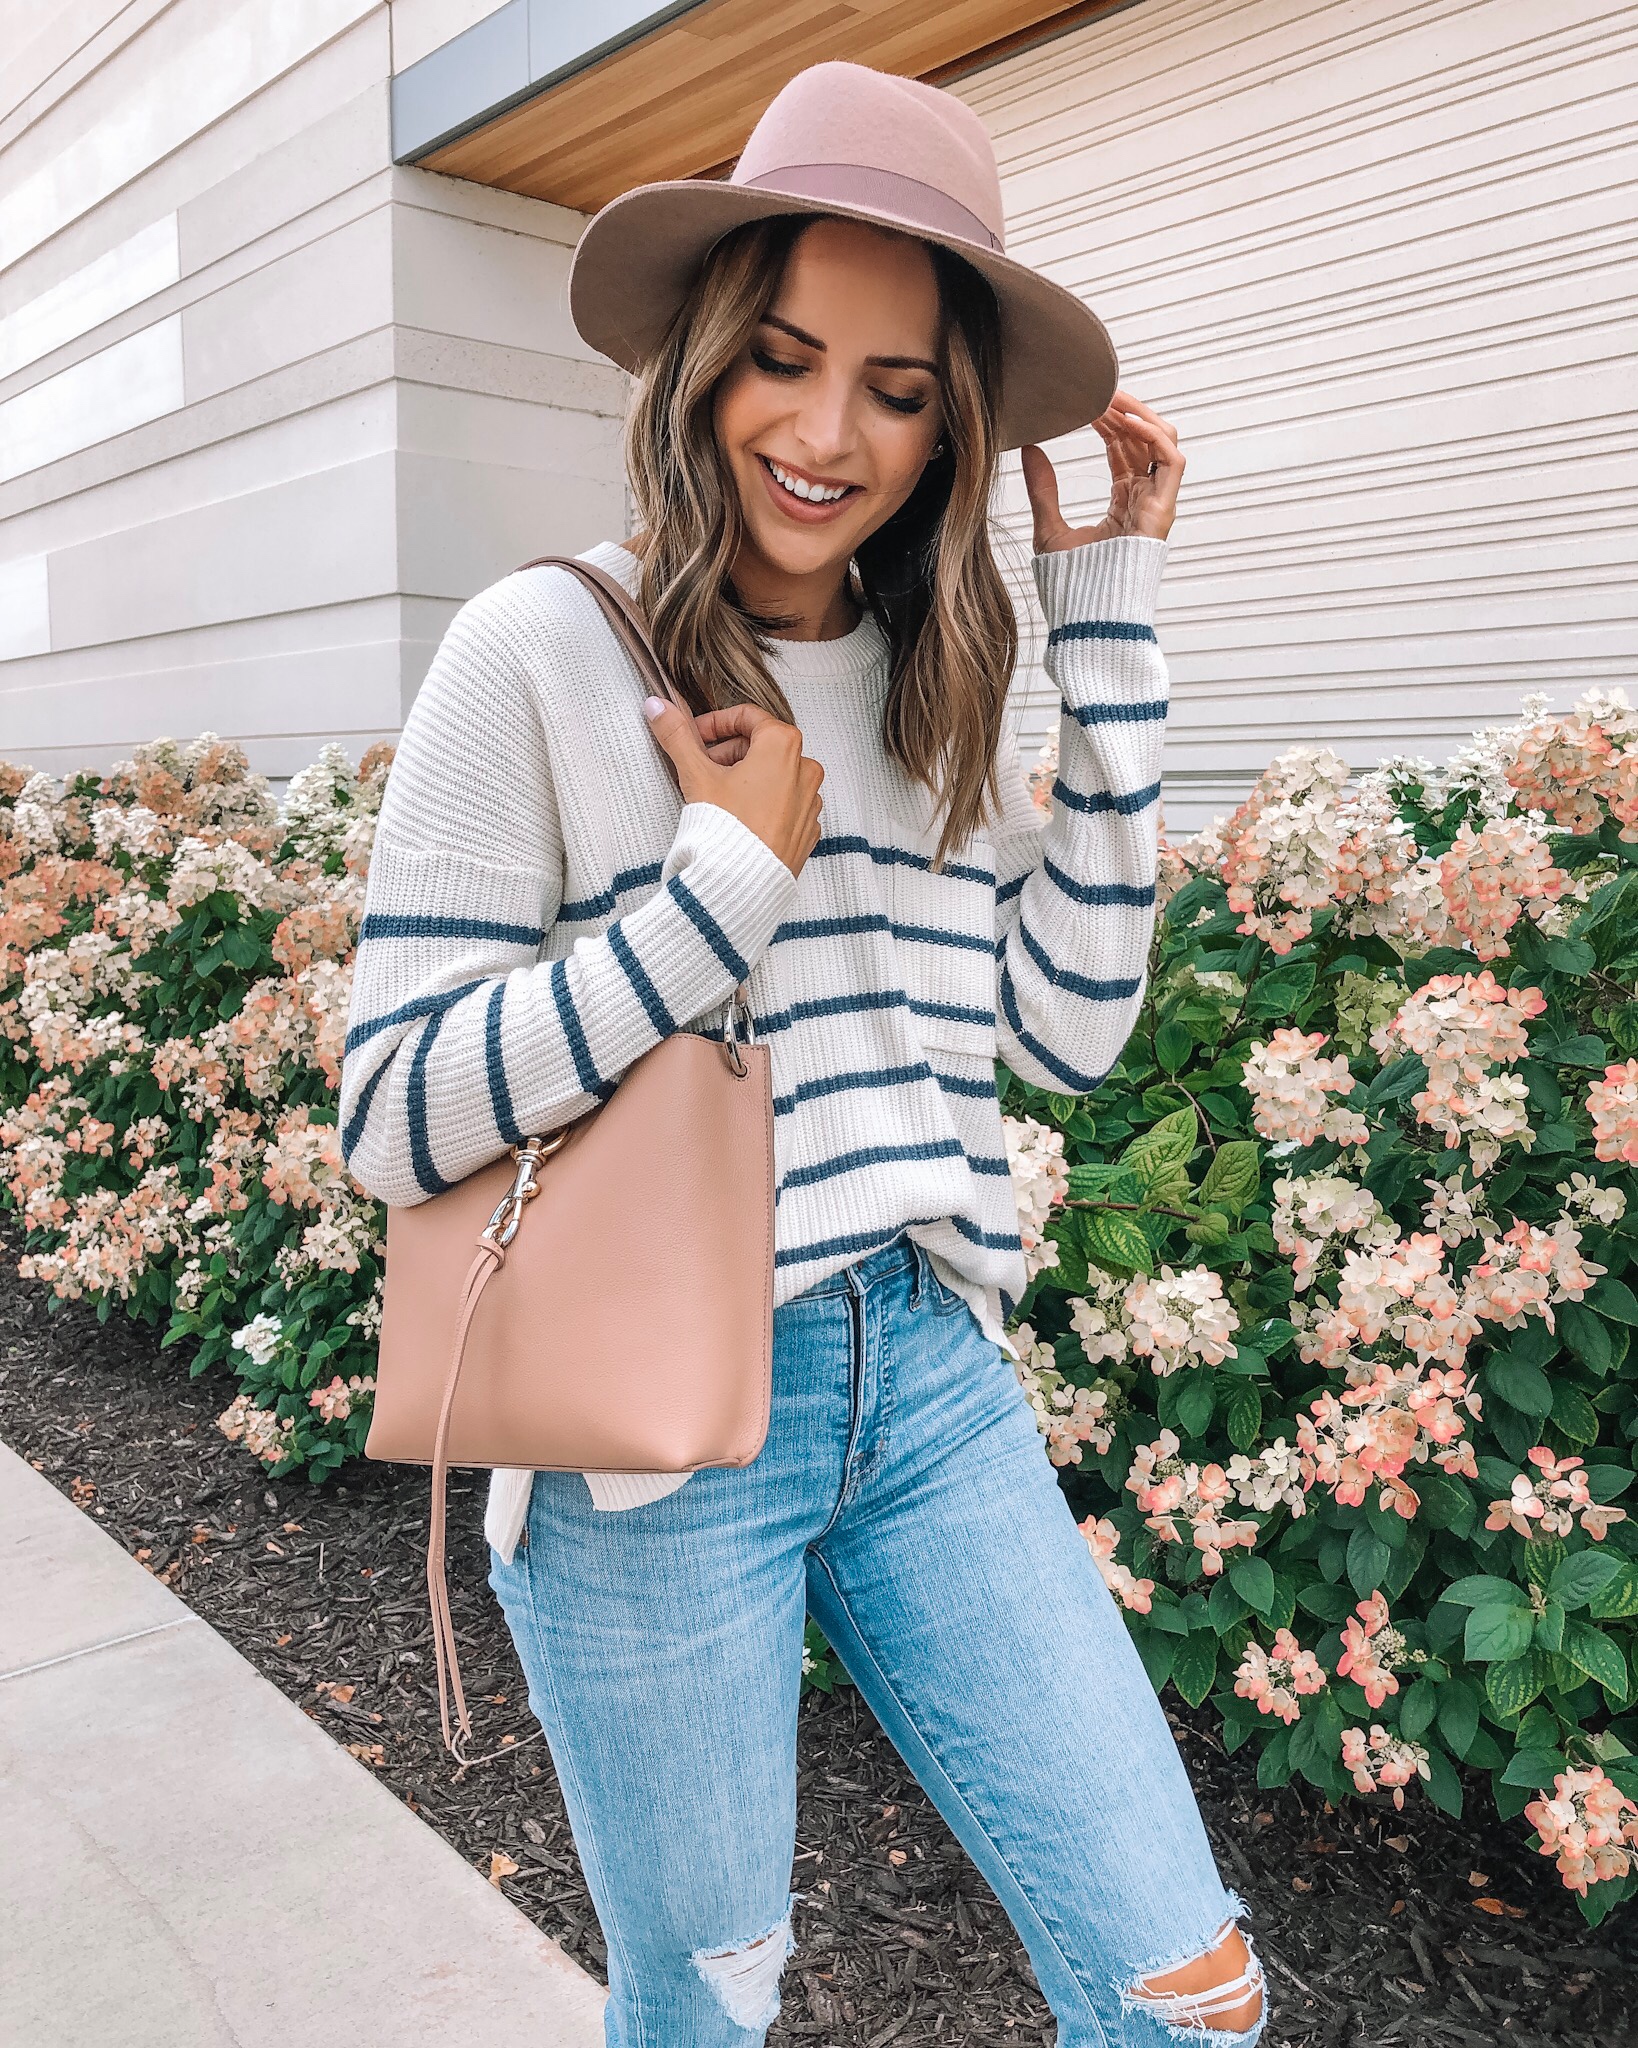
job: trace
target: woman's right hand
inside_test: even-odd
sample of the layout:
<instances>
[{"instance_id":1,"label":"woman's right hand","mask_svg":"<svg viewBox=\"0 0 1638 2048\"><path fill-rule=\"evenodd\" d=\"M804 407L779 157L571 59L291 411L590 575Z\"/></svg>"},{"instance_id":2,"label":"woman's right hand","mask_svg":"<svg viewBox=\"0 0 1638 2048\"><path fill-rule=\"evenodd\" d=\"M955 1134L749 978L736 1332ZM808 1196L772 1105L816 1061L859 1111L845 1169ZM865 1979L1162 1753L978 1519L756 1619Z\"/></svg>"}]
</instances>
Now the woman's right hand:
<instances>
[{"instance_id":1,"label":"woman's right hand","mask_svg":"<svg viewBox=\"0 0 1638 2048\"><path fill-rule=\"evenodd\" d=\"M820 834L822 765L803 753L801 731L760 706L742 702L693 717L676 704L652 697L646 703L651 729L673 764L684 802L707 801L731 812L768 846L798 875Z\"/></svg>"}]
</instances>

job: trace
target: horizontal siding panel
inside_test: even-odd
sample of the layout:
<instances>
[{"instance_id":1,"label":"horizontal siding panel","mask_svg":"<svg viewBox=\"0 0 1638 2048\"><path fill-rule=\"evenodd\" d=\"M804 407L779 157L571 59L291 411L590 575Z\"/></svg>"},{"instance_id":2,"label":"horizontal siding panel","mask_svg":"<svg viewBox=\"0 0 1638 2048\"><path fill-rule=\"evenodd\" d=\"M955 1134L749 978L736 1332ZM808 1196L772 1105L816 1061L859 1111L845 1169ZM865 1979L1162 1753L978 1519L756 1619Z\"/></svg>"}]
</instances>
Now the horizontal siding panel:
<instances>
[{"instance_id":1,"label":"horizontal siding panel","mask_svg":"<svg viewBox=\"0 0 1638 2048\"><path fill-rule=\"evenodd\" d=\"M1361 0L1343 9L1300 0L1149 0L970 77L955 88L988 123L1002 167L1010 249L1078 292L1105 317L1122 358L1122 381L1177 423L1190 461L1162 594L1161 630L1175 680L1166 767L1170 827L1194 826L1238 796L1268 757L1297 742L1330 744L1358 766L1412 747L1442 758L1478 724L1512 718L1523 692L1540 689L1557 705L1630 676L1638 623L1630 576L1638 391L1631 369L1631 308L1638 293L1638 18L1619 1ZM1102 445L1085 432L1052 448L1068 517L1097 517L1108 492ZM1026 753L1056 721L1058 700L1038 668L1038 622L1015 692ZM1027 510L1015 475L1006 489L1006 525L1027 546Z\"/></svg>"}]
</instances>

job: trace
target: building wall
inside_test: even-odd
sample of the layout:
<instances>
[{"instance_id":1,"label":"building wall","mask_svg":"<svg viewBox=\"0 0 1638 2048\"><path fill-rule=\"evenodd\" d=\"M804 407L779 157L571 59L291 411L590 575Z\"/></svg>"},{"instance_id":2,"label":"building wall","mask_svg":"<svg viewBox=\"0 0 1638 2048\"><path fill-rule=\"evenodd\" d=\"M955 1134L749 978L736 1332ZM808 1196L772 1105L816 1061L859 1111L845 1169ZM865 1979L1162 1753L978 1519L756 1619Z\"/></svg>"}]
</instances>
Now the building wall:
<instances>
[{"instance_id":1,"label":"building wall","mask_svg":"<svg viewBox=\"0 0 1638 2048\"><path fill-rule=\"evenodd\" d=\"M1003 168L1010 249L1086 297L1111 327L1126 383L1180 426L1190 463L1163 590L1161 631L1175 680L1167 765L1168 825L1189 826L1232 804L1273 754L1297 742L1326 744L1360 767L1394 750L1443 756L1476 726L1510 719L1529 690L1561 708L1589 686L1632 682L1635 635L1633 468L1638 418L1632 323L1638 236L1629 194L1638 94L1638 12L1617 0L1349 0L1149 0L965 80L955 88L987 121ZM1090 512L1108 489L1101 444L1088 432L1053 446L1068 500ZM1021 728L1036 738L1053 709L1039 671L1020 677Z\"/></svg>"},{"instance_id":2,"label":"building wall","mask_svg":"<svg viewBox=\"0 0 1638 2048\"><path fill-rule=\"evenodd\" d=\"M243 741L263 771L287 775L332 736L356 749L394 732L457 603L520 560L625 531L618 439L626 380L580 345L567 320L562 289L580 215L391 164L387 101L395 38L413 52L467 25L463 0L287 0L277 8L212 0L73 0L0 3L0 41L10 50L0 111L0 753L51 769L110 762L142 739L210 728Z\"/></svg>"}]
</instances>

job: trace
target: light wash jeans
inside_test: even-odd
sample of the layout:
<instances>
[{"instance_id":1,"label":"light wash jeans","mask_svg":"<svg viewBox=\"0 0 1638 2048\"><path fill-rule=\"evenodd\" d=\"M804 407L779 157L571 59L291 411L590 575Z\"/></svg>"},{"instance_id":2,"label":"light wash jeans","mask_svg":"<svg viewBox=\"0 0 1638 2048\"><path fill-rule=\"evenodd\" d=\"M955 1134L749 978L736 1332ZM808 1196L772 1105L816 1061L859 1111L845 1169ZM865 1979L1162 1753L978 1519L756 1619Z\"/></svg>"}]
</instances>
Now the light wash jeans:
<instances>
[{"instance_id":1,"label":"light wash jeans","mask_svg":"<svg viewBox=\"0 0 1638 2048\"><path fill-rule=\"evenodd\" d=\"M805 1614L810 1611L887 1734L1009 1913L1057 2021L1059 2048L1247 2047L1260 2032L1173 2025L1131 1989L1214 1948L1241 1909L1221 1883L1172 1733L1060 1487L1012 1363L904 1235L775 1310L771 1420L765 1447L748 1467L699 1469L679 1491L630 1510L596 1511L579 1473L537 1473L524 1534L509 1565L491 1549L491 1571L559 1777L567 1814L608 1948L607 2048L741 2048L760 2043L778 2009L780 1969L791 1950L797 1712Z\"/></svg>"}]
</instances>

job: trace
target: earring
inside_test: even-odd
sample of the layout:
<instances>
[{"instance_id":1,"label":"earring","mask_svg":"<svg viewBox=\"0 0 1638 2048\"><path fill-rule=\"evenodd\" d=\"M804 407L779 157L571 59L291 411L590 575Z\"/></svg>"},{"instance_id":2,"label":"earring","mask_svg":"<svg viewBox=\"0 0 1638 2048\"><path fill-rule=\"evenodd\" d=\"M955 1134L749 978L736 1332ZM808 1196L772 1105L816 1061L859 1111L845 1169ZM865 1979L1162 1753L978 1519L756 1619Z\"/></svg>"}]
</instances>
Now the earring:
<instances>
[{"instance_id":1,"label":"earring","mask_svg":"<svg viewBox=\"0 0 1638 2048\"><path fill-rule=\"evenodd\" d=\"M934 446L930 452L929 460L941 457L945 452L946 444L942 437Z\"/></svg>"}]
</instances>

